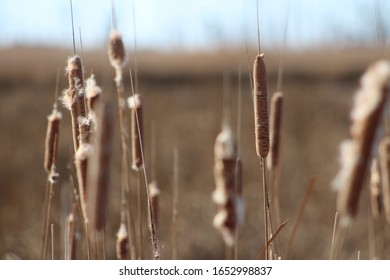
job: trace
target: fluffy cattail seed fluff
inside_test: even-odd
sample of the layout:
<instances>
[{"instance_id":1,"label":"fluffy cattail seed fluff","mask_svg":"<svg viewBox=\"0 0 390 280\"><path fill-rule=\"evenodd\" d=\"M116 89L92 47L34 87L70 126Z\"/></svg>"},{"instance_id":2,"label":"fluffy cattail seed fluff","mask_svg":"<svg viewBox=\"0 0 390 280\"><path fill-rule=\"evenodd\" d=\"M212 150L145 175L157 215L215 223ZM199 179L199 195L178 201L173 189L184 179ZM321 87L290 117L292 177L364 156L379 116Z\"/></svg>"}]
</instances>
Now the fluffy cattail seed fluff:
<instances>
[{"instance_id":1,"label":"fluffy cattail seed fluff","mask_svg":"<svg viewBox=\"0 0 390 280\"><path fill-rule=\"evenodd\" d=\"M94 109L96 104L98 101L102 92L101 88L96 84L95 76L92 73L90 77L86 81L86 94L88 110L92 113Z\"/></svg>"},{"instance_id":2,"label":"fluffy cattail seed fluff","mask_svg":"<svg viewBox=\"0 0 390 280\"><path fill-rule=\"evenodd\" d=\"M131 110L131 127L132 149L132 167L134 170L138 170L143 166L142 152L143 134L143 127L142 106L142 102L140 94L136 94L128 98L128 105Z\"/></svg>"},{"instance_id":3,"label":"fluffy cattail seed fluff","mask_svg":"<svg viewBox=\"0 0 390 280\"><path fill-rule=\"evenodd\" d=\"M45 142L45 146L44 167L45 170L48 174L50 172L52 165L55 160L55 154L57 149L59 130L60 121L62 117L61 113L55 108L54 108L51 115L48 116L48 123Z\"/></svg>"},{"instance_id":4,"label":"fluffy cattail seed fluff","mask_svg":"<svg viewBox=\"0 0 390 280\"><path fill-rule=\"evenodd\" d=\"M264 60L264 54L262 53L255 58L253 71L254 91L253 96L254 100L255 130L255 136L256 152L259 157L266 158L268 154L269 150L269 131L268 108L267 86L266 75L266 70Z\"/></svg>"},{"instance_id":5,"label":"fluffy cattail seed fluff","mask_svg":"<svg viewBox=\"0 0 390 280\"><path fill-rule=\"evenodd\" d=\"M339 190L337 201L337 207L339 212L343 217L344 224L348 223L349 220L356 215L358 208L358 202L364 181L364 177L371 157L371 153L374 148L374 143L384 109L389 88L390 70L390 62L380 61L369 66L369 67L362 77L360 83L360 87L355 96L354 105L351 115L352 122L350 131L351 135L351 139L347 140L342 143L340 148L341 154L340 160L341 166L340 170L333 182L333 186Z\"/></svg>"},{"instance_id":6,"label":"fluffy cattail seed fluff","mask_svg":"<svg viewBox=\"0 0 390 280\"><path fill-rule=\"evenodd\" d=\"M120 260L124 260L129 259L129 238L127 230L126 225L125 223L121 223L120 227L117 233L116 249L117 259Z\"/></svg>"},{"instance_id":7,"label":"fluffy cattail seed fluff","mask_svg":"<svg viewBox=\"0 0 390 280\"><path fill-rule=\"evenodd\" d=\"M126 57L125 50L121 34L116 30L112 30L110 34L109 41L108 55L110 60L111 65L116 68L122 68L126 62Z\"/></svg>"}]
</instances>

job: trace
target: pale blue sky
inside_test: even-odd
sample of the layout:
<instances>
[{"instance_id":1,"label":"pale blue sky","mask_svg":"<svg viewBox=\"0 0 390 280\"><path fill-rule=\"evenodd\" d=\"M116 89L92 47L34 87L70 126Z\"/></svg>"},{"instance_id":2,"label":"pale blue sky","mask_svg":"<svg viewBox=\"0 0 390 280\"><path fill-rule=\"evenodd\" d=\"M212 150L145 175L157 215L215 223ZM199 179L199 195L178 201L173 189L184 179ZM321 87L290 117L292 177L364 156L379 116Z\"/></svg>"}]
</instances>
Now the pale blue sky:
<instances>
[{"instance_id":1,"label":"pale blue sky","mask_svg":"<svg viewBox=\"0 0 390 280\"><path fill-rule=\"evenodd\" d=\"M223 46L243 46L246 40L251 44L256 45L256 0L114 0L116 9L118 30L122 31L126 44L133 45L133 5L135 9L137 43L140 48L167 51L182 48L189 50L201 50ZM376 0L291 0L289 27L287 45L296 48L337 44L359 45L358 38L371 38L375 44L376 33L374 4ZM72 39L69 0L0 0L0 47L25 44L53 45L72 48ZM111 0L73 0L75 30L78 43L78 29L81 28L84 48L105 47L108 33L112 25L111 16ZM259 0L259 13L262 47L280 47L287 14L289 0ZM383 18L390 13L390 1L378 0Z\"/></svg>"}]
</instances>

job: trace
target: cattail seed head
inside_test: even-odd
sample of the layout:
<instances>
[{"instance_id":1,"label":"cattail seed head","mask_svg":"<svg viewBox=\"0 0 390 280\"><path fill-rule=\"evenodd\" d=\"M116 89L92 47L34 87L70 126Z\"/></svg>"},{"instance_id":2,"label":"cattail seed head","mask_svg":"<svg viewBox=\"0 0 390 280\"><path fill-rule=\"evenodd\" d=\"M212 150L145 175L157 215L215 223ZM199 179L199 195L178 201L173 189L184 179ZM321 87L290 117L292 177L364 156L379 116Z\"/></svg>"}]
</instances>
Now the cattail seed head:
<instances>
[{"instance_id":1,"label":"cattail seed head","mask_svg":"<svg viewBox=\"0 0 390 280\"><path fill-rule=\"evenodd\" d=\"M117 259L120 260L125 260L129 258L129 238L127 229L125 223L121 223L121 224L117 233L116 249Z\"/></svg>"},{"instance_id":2,"label":"cattail seed head","mask_svg":"<svg viewBox=\"0 0 390 280\"><path fill-rule=\"evenodd\" d=\"M84 70L83 70L81 58L77 55L74 56L69 58L68 59L68 64L66 68L66 71L68 75L69 84L70 88L74 88L83 87L84 81Z\"/></svg>"},{"instance_id":3,"label":"cattail seed head","mask_svg":"<svg viewBox=\"0 0 390 280\"><path fill-rule=\"evenodd\" d=\"M381 179L383 195L383 205L385 216L386 219L389 224L390 222L390 137L385 137L380 141L379 148L379 161L381 173Z\"/></svg>"},{"instance_id":4,"label":"cattail seed head","mask_svg":"<svg viewBox=\"0 0 390 280\"><path fill-rule=\"evenodd\" d=\"M48 116L48 123L45 142L45 146L44 167L45 170L48 174L50 171L52 166L56 159L56 153L58 145L59 126L62 118L62 114L55 108L54 108L51 115Z\"/></svg>"},{"instance_id":5,"label":"cattail seed head","mask_svg":"<svg viewBox=\"0 0 390 280\"><path fill-rule=\"evenodd\" d=\"M124 45L121 34L116 30L112 30L110 34L109 41L108 54L110 61L111 65L115 68L123 68L126 62L126 57Z\"/></svg>"},{"instance_id":6,"label":"cattail seed head","mask_svg":"<svg viewBox=\"0 0 390 280\"><path fill-rule=\"evenodd\" d=\"M86 81L86 92L87 104L89 112L93 112L94 109L101 96L102 92L101 88L96 84L95 76L92 73L90 77Z\"/></svg>"},{"instance_id":7,"label":"cattail seed head","mask_svg":"<svg viewBox=\"0 0 390 280\"><path fill-rule=\"evenodd\" d=\"M105 223L106 205L108 197L110 178L110 171L112 151L113 121L113 112L111 107L107 104L102 107L102 111L97 113L100 117L97 126L97 138L95 151L88 166L88 185L87 208L87 216L92 228L100 231Z\"/></svg>"},{"instance_id":8,"label":"cattail seed head","mask_svg":"<svg viewBox=\"0 0 390 280\"><path fill-rule=\"evenodd\" d=\"M281 132L282 113L283 99L283 92L276 92L272 97L271 101L270 126L270 155L267 159L267 166L270 171L275 171L279 163L280 136Z\"/></svg>"},{"instance_id":9,"label":"cattail seed head","mask_svg":"<svg viewBox=\"0 0 390 280\"><path fill-rule=\"evenodd\" d=\"M218 212L213 221L213 225L219 230L226 244L231 247L234 245L234 237L238 219L237 214L237 207L236 178L237 158L238 154L237 147L237 143L230 129L226 127L217 137L214 150L215 162L214 169L214 173L216 188L213 194L213 200L218 206Z\"/></svg>"},{"instance_id":10,"label":"cattail seed head","mask_svg":"<svg viewBox=\"0 0 390 280\"><path fill-rule=\"evenodd\" d=\"M128 98L128 105L131 110L131 127L132 149L132 167L134 170L138 170L142 167L143 163L142 153L143 139L143 127L142 104L142 100L140 94L136 94Z\"/></svg>"},{"instance_id":11,"label":"cattail seed head","mask_svg":"<svg viewBox=\"0 0 390 280\"><path fill-rule=\"evenodd\" d=\"M357 214L358 206L358 202L364 181L364 177L371 158L371 153L374 148L375 151L374 143L384 109L389 88L390 74L390 63L385 61L380 61L370 65L362 77L360 83L360 87L355 96L354 106L351 115L352 124L350 129L351 139L347 140L342 143L340 148L341 154L340 160L341 166L340 170L333 182L333 186L339 190L337 202L337 206L339 213L343 215L344 225Z\"/></svg>"},{"instance_id":12,"label":"cattail seed head","mask_svg":"<svg viewBox=\"0 0 390 280\"><path fill-rule=\"evenodd\" d=\"M264 54L262 53L255 58L253 71L254 91L253 95L254 101L255 129L256 151L259 157L266 158L268 154L269 150L269 131L268 108L267 83L266 78L266 70L264 60Z\"/></svg>"},{"instance_id":13,"label":"cattail seed head","mask_svg":"<svg viewBox=\"0 0 390 280\"><path fill-rule=\"evenodd\" d=\"M382 201L381 184L381 180L378 163L378 161L375 157L372 162L371 167L370 188L371 208L373 217L378 218L382 212ZM380 151L381 149L381 145L380 145Z\"/></svg>"}]
</instances>

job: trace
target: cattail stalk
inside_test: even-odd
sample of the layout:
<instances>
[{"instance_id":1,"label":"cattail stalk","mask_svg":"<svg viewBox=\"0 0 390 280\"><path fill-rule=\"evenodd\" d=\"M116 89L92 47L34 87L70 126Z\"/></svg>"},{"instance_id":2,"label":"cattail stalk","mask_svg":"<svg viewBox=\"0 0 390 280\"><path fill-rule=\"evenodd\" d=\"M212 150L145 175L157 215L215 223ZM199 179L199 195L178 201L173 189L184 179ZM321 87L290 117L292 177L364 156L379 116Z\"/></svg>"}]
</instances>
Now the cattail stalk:
<instances>
[{"instance_id":1,"label":"cattail stalk","mask_svg":"<svg viewBox=\"0 0 390 280\"><path fill-rule=\"evenodd\" d=\"M113 120L112 109L107 103L102 109L100 122L98 123L97 142L95 152L92 157L88 172L88 185L89 185L87 201L87 222L89 222L92 228L97 231L101 231L105 223L106 208L109 190L110 180L110 171L112 152Z\"/></svg>"},{"instance_id":2,"label":"cattail stalk","mask_svg":"<svg viewBox=\"0 0 390 280\"><path fill-rule=\"evenodd\" d=\"M265 162L265 158L267 157L269 150L269 131L268 108L267 83L266 78L266 70L264 60L264 54L262 52L256 56L254 63L253 72L254 91L253 95L254 101L255 131L255 142L257 155L261 158L262 178L263 198L265 241L266 247L267 245L266 260L268 257L268 240L269 236L268 232L270 211L270 206L266 181Z\"/></svg>"},{"instance_id":3,"label":"cattail stalk","mask_svg":"<svg viewBox=\"0 0 390 280\"><path fill-rule=\"evenodd\" d=\"M279 187L280 165L280 150L281 128L282 116L283 94L280 90L273 95L271 100L270 129L270 150L269 155L267 158L267 166L269 171L272 175L272 190L273 190L271 199L276 219L276 224L280 224L279 196Z\"/></svg>"},{"instance_id":4,"label":"cattail stalk","mask_svg":"<svg viewBox=\"0 0 390 280\"><path fill-rule=\"evenodd\" d=\"M382 212L382 204L381 181L381 175L379 171L378 159L373 159L371 166L370 189L371 212L373 217L373 218L378 219ZM381 150L384 149L386 150L386 143L381 143L379 147L379 158L382 158L383 164L387 165L386 155L383 155L383 159L381 153L386 152ZM383 174L383 176L386 176L387 184L388 182L389 175L387 171L387 174ZM385 139L381 140L385 142Z\"/></svg>"},{"instance_id":5,"label":"cattail stalk","mask_svg":"<svg viewBox=\"0 0 390 280\"><path fill-rule=\"evenodd\" d=\"M347 225L351 219L357 214L358 208L358 203L368 165L371 158L371 152L374 147L374 141L376 137L388 94L390 74L390 63L385 61L379 61L369 66L367 70L360 80L360 87L355 96L355 100L353 109L351 113L352 124L350 129L351 139L344 141L341 145L341 168L333 183L334 187L338 189L337 207L341 217L342 225Z\"/></svg>"},{"instance_id":6,"label":"cattail stalk","mask_svg":"<svg viewBox=\"0 0 390 280\"><path fill-rule=\"evenodd\" d=\"M125 189L128 195L127 216L127 223L130 230L130 244L131 258L136 260L136 240L132 207L132 197L129 174L130 170L129 165L128 145L127 120L125 114L125 110L126 102L124 97L123 68L126 63L126 54L121 34L115 29L110 32L108 51L108 56L111 64L115 70L115 80L117 91L119 122L121 139L122 159L122 171L124 179Z\"/></svg>"},{"instance_id":7,"label":"cattail stalk","mask_svg":"<svg viewBox=\"0 0 390 280\"><path fill-rule=\"evenodd\" d=\"M75 232L76 224L75 220L77 213L77 206L75 202L72 206L72 210L70 214L68 216L66 220L65 237L65 259L68 260L75 260L76 258L76 239Z\"/></svg>"},{"instance_id":8,"label":"cattail stalk","mask_svg":"<svg viewBox=\"0 0 390 280\"><path fill-rule=\"evenodd\" d=\"M53 185L56 181L58 177L55 164L57 155L58 142L59 130L60 121L62 117L60 112L57 111L55 103L52 113L48 118L48 125L45 142L45 148L44 167L47 173L47 179L45 201L44 219L42 235L41 258L46 260L48 243L49 227L51 212L52 197L54 196Z\"/></svg>"},{"instance_id":9,"label":"cattail stalk","mask_svg":"<svg viewBox=\"0 0 390 280\"><path fill-rule=\"evenodd\" d=\"M174 149L173 178L173 185L172 206L172 259L175 260L178 258L178 248L177 227L178 206L179 190L179 153L177 148Z\"/></svg>"}]
</instances>

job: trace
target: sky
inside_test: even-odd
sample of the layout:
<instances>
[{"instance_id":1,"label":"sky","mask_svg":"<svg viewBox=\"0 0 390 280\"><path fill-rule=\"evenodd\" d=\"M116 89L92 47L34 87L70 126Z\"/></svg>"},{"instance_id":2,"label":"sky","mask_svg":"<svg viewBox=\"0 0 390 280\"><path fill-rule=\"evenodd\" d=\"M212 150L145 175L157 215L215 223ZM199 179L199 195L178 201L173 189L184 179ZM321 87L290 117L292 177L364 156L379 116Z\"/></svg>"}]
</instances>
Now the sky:
<instances>
[{"instance_id":1,"label":"sky","mask_svg":"<svg viewBox=\"0 0 390 280\"><path fill-rule=\"evenodd\" d=\"M126 44L134 44L134 33L139 49L167 51L182 49L190 51L227 47L243 47L247 41L249 45L257 46L256 11L256 0L113 0L118 30L122 33ZM259 0L259 21L261 44L263 48L273 48L282 46L285 26L288 18L288 28L285 47L298 49L332 45L360 45L363 39L372 43L376 41L377 35L375 17L375 3L378 3L379 11L385 20L390 11L390 1L377 0ZM11 47L17 45L45 45L72 48L72 29L69 0L0 0L0 47ZM111 0L73 0L73 10L76 44L80 44L79 34L81 29L83 48L88 49L105 47L109 31L113 25Z\"/></svg>"}]
</instances>

